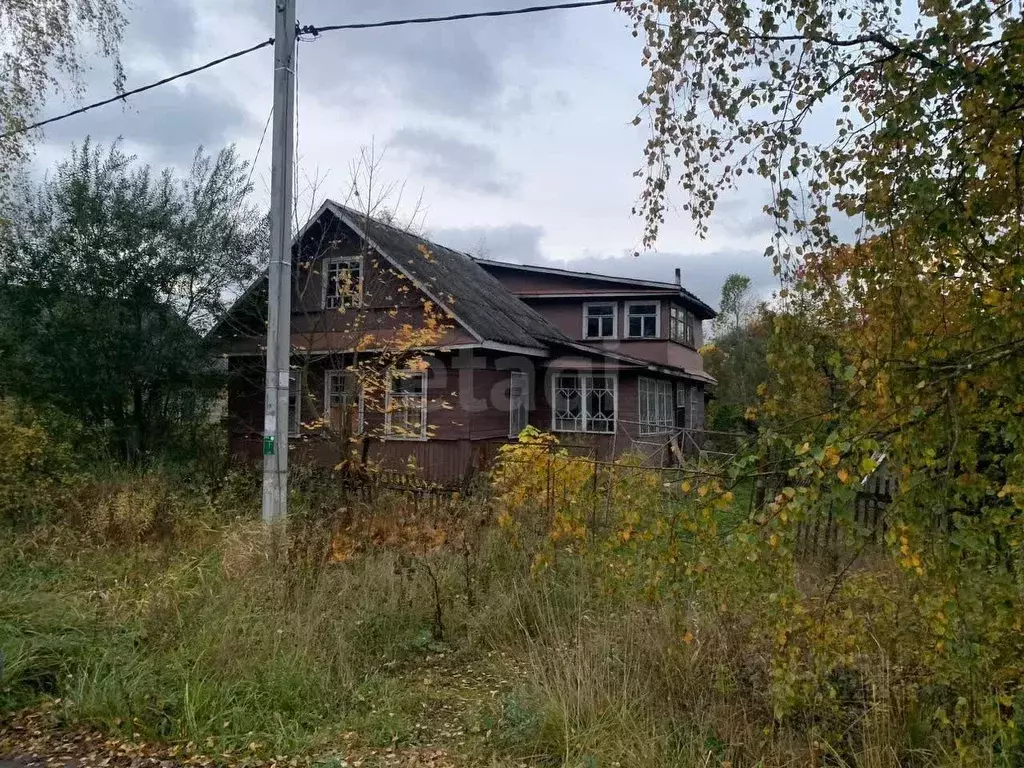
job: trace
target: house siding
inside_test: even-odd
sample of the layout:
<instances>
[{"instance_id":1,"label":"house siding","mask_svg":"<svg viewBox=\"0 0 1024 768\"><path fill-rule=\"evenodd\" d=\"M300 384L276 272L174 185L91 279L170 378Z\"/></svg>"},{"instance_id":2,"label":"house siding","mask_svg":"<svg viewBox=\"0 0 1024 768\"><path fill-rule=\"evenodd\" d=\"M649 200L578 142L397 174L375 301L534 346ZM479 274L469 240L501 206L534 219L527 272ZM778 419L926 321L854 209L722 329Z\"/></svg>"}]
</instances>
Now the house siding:
<instances>
[{"instance_id":1,"label":"house siding","mask_svg":"<svg viewBox=\"0 0 1024 768\"><path fill-rule=\"evenodd\" d=\"M495 355L438 355L427 372L429 441L380 439L385 415L367 406L364 415L365 431L372 436L367 457L389 469L404 469L412 461L429 480L452 480L488 467L500 445L511 441L509 434L508 388L511 369L526 369L533 379L529 423L542 430L552 430L551 392L554 375L561 369L544 367L536 370ZM558 439L574 453L607 460L626 453L642 453L649 464L660 465L670 461L666 437L639 435L639 377L644 376L676 382L680 380L620 369L614 372L618 379L617 417L615 434L558 432ZM231 453L238 459L254 460L260 457L263 407L262 370L251 360L232 360L229 396ZM318 426L305 429L289 442L295 460L332 466L342 460L339 447L327 431ZM306 424L316 421L323 412L324 378L329 363L323 360L309 365L303 373L302 420ZM703 424L704 387L694 384L698 391L694 419Z\"/></svg>"},{"instance_id":2,"label":"house siding","mask_svg":"<svg viewBox=\"0 0 1024 768\"><path fill-rule=\"evenodd\" d=\"M385 467L400 470L412 463L430 480L454 480L490 466L500 445L510 442L508 390L511 370L522 370L532 377L528 422L544 431L552 428L551 397L552 376L561 369L614 372L618 380L617 419L615 434L558 433L559 440L572 452L607 460L624 453L642 453L649 464L669 462L668 437L639 435L638 383L641 376L685 383L697 393L691 408L694 428L703 427L705 387L698 379L703 365L697 350L669 340L669 307L674 303L701 313L669 285L663 290L581 277L537 274L488 266L487 271L548 321L543 324L491 280L481 296L469 291L461 309L474 311L473 322L486 324L494 310L489 298L496 292L515 307L504 307L511 323L534 324L551 332L532 337L534 347L508 343L528 356L484 351L477 336L453 316L440 337L423 343L433 349L426 379L428 439L383 438L384 413L370 401L364 411L367 457ZM333 466L342 459L337 439L323 425L325 372L351 367L355 347L364 358L395 344L406 328L422 328L427 295L378 253L363 254L361 303L358 307L324 309L325 258L358 256L363 249L357 234L340 221L312 225L293 251L292 336L292 368L302 381L301 420L308 425L288 445L294 460ZM228 424L232 453L240 459L259 460L262 444L265 367L265 323L253 309L259 302L249 301L245 323L223 336L225 353L229 355ZM661 304L659 340L625 340L627 301L655 301ZM604 341L583 338L583 303L602 300L616 302L618 339ZM433 278L441 282L473 277L462 269L437 272ZM461 310L445 289L427 287L449 304L457 316ZM547 324L594 350L575 350ZM652 373L639 360L649 361L676 373ZM402 259L431 258L408 249ZM603 358L600 352L619 353L628 359ZM697 320L695 348L703 336ZM483 334L486 339L518 338Z\"/></svg>"},{"instance_id":3,"label":"house siding","mask_svg":"<svg viewBox=\"0 0 1024 768\"><path fill-rule=\"evenodd\" d=\"M524 299L527 303L570 338L608 352L619 353L651 361L657 364L671 366L695 372L703 370L703 362L697 350L702 343L701 321L695 319L694 326L695 343L693 347L669 339L669 315L671 305L684 306L665 297L653 298L649 301L660 301L660 336L656 339L638 340L626 338L626 302L645 300L609 297L602 299L588 296L577 298L540 299ZM616 320L617 338L604 340L584 338L584 304L605 301L616 304Z\"/></svg>"}]
</instances>

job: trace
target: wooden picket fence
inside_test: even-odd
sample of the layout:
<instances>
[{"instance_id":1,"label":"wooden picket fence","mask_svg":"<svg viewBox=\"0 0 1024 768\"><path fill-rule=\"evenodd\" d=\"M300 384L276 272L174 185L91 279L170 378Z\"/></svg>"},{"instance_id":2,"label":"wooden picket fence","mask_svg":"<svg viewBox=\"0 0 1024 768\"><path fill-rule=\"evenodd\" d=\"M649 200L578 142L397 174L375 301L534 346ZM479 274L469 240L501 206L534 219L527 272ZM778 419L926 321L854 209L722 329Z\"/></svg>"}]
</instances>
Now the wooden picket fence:
<instances>
[{"instance_id":1,"label":"wooden picket fence","mask_svg":"<svg viewBox=\"0 0 1024 768\"><path fill-rule=\"evenodd\" d=\"M831 506L810 520L802 521L797 527L796 548L798 556L807 559L833 560L843 552L858 552L867 551L883 543L887 527L886 513L897 490L897 481L884 461L876 470L863 481L854 498L851 509L837 509Z\"/></svg>"}]
</instances>

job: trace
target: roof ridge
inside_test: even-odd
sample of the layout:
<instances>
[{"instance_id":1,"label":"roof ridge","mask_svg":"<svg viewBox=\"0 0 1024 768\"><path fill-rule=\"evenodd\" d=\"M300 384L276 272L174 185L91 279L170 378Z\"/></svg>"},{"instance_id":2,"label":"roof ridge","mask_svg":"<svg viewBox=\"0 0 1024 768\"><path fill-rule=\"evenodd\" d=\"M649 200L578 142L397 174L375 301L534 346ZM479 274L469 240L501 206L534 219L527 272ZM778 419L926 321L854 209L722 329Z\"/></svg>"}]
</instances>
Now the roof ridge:
<instances>
[{"instance_id":1,"label":"roof ridge","mask_svg":"<svg viewBox=\"0 0 1024 768\"><path fill-rule=\"evenodd\" d=\"M516 263L471 256L477 263L488 266L511 268L541 273L556 274L577 278L587 278L670 290L677 291L707 310L713 316L717 314L713 308L695 294L678 283L658 281L641 278L634 278L553 267Z\"/></svg>"}]
</instances>

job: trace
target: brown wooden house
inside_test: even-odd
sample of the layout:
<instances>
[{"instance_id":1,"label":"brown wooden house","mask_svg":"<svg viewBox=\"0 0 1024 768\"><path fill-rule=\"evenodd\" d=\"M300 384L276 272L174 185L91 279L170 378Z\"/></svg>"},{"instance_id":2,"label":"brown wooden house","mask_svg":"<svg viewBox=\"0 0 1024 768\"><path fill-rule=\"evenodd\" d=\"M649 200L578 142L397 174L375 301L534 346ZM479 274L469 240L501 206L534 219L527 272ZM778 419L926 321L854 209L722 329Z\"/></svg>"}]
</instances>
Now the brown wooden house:
<instances>
[{"instance_id":1,"label":"brown wooden house","mask_svg":"<svg viewBox=\"0 0 1024 768\"><path fill-rule=\"evenodd\" d=\"M351 436L358 440L368 458L397 469L412 461L431 479L453 479L487 463L501 443L512 441L527 424L555 432L565 445L603 457L640 451L653 463L670 461L670 437L703 429L706 387L715 381L704 372L700 355L701 323L716 313L676 282L654 282L476 259L328 200L298 235L293 246L291 448L295 459L337 463ZM250 288L214 332L229 365L228 422L232 451L236 456L258 458L261 448L266 330L266 279ZM371 387L361 373L376 363L387 368L383 379ZM410 367L403 362L412 355L418 363Z\"/></svg>"}]
</instances>

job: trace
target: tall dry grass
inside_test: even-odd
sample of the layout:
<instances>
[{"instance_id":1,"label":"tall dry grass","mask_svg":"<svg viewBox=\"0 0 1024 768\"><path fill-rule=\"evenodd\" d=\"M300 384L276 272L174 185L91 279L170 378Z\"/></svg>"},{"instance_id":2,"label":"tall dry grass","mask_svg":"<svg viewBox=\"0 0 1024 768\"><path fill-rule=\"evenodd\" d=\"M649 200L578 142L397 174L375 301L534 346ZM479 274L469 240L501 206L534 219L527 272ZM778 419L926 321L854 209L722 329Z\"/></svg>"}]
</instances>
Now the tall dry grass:
<instances>
[{"instance_id":1,"label":"tall dry grass","mask_svg":"<svg viewBox=\"0 0 1024 768\"><path fill-rule=\"evenodd\" d=\"M0 710L59 699L63 718L215 752L261 756L332 749L344 732L381 746L423 743L425 720L447 697L443 675L483 667L508 684L499 690L482 681L476 697L452 693L463 700L452 748L464 751L468 765L500 762L572 766L765 766L828 765L873 768L954 764L923 705L911 695L907 674L882 647L862 652L848 678L831 681L842 699L779 717L772 698L772 637L748 616L720 613L683 585L671 599L652 600L628 589L609 590L598 563L582 553L563 553L548 567L537 573L530 543L490 528L476 537L427 535L422 548L395 547L393 539L415 529L400 499L379 497L370 505L300 486L290 550L276 549L255 517L254 487L230 477L220 498L190 494L157 479L110 488L93 498L94 513L71 522L0 534L0 646L8 658L0 689ZM436 658L451 662L439 681ZM986 765L1010 765L993 753ZM338 553L339 524L348 544Z\"/></svg>"}]
</instances>

